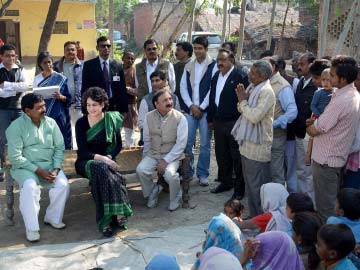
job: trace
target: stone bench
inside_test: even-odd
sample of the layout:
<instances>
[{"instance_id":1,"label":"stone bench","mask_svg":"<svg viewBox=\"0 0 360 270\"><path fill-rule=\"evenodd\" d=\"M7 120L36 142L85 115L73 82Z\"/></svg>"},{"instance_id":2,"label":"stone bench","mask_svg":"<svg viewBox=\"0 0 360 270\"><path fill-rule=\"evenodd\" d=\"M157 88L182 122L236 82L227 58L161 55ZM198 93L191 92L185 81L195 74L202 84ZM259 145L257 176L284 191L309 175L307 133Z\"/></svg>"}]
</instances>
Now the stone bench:
<instances>
[{"instance_id":1,"label":"stone bench","mask_svg":"<svg viewBox=\"0 0 360 270\"><path fill-rule=\"evenodd\" d=\"M14 225L14 188L17 184L15 180L11 177L10 172L11 164L8 158L7 151L7 146L5 149L5 161L3 165L5 173L4 178L5 178L6 198L5 220L6 224L11 226ZM116 161L120 168L120 172L123 174L130 174L136 172L136 168L142 158L142 154L143 148L141 147L134 148L121 151L116 158ZM62 167L63 170L68 179L85 178L82 176L77 174L75 168L75 162L77 158L77 150L65 150L65 155ZM190 158L184 158L181 162L180 169L180 173L183 179L182 183L183 193L183 208L189 208L189 183L191 179L189 178Z\"/></svg>"}]
</instances>

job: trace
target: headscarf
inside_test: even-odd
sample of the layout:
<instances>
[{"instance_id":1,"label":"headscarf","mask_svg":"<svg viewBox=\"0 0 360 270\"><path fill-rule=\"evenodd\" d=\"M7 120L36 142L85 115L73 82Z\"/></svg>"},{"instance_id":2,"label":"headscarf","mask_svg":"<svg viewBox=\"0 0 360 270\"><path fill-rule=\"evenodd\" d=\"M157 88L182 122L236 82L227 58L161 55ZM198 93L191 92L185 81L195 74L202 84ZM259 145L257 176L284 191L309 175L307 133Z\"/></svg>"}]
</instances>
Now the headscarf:
<instances>
[{"instance_id":1,"label":"headscarf","mask_svg":"<svg viewBox=\"0 0 360 270\"><path fill-rule=\"evenodd\" d=\"M259 234L256 239L260 241L260 246L258 252L253 260L254 269L257 270L281 270L279 269L303 270L304 266L302 261L299 255L296 247L293 241L286 233L278 231L272 231Z\"/></svg>"},{"instance_id":2,"label":"headscarf","mask_svg":"<svg viewBox=\"0 0 360 270\"><path fill-rule=\"evenodd\" d=\"M286 200L289 194L283 185L278 183L268 183L261 186L260 192L261 204L264 212L271 212L272 216L271 220L269 222L266 227L265 231L280 231L287 232L291 226L289 221L286 215Z\"/></svg>"},{"instance_id":3,"label":"headscarf","mask_svg":"<svg viewBox=\"0 0 360 270\"><path fill-rule=\"evenodd\" d=\"M161 254L154 256L151 260L147 265L145 269L146 270L180 270L180 268L179 264L178 264L175 256L166 254Z\"/></svg>"},{"instance_id":4,"label":"headscarf","mask_svg":"<svg viewBox=\"0 0 360 270\"><path fill-rule=\"evenodd\" d=\"M199 270L241 270L243 269L240 263L238 258L237 258L231 253L223 249L215 247L211 247L203 254L199 257L200 263Z\"/></svg>"},{"instance_id":5,"label":"headscarf","mask_svg":"<svg viewBox=\"0 0 360 270\"><path fill-rule=\"evenodd\" d=\"M208 226L206 240L203 251L203 253L208 249L214 246L220 248L224 249L228 251L233 254L236 258L240 259L240 257L243 251L243 247L241 241L241 232L237 225L228 217L222 213L212 218ZM195 268L199 267L199 259L195 264Z\"/></svg>"}]
</instances>

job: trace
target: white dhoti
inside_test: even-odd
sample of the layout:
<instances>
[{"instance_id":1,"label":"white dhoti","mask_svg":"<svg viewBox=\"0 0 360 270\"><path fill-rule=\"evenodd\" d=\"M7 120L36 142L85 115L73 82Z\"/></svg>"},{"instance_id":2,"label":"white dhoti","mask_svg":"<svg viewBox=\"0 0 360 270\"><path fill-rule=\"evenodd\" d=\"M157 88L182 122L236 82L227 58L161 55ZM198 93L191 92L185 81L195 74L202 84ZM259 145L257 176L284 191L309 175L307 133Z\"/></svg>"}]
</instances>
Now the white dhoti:
<instances>
[{"instance_id":1,"label":"white dhoti","mask_svg":"<svg viewBox=\"0 0 360 270\"><path fill-rule=\"evenodd\" d=\"M152 176L159 162L159 160L146 156L142 160L137 167L136 172L142 186L142 191L145 198L149 196L154 186ZM177 160L168 164L165 170L164 179L169 185L170 201L174 201L180 190L180 180L179 175L177 171L179 167L179 161Z\"/></svg>"},{"instance_id":2,"label":"white dhoti","mask_svg":"<svg viewBox=\"0 0 360 270\"><path fill-rule=\"evenodd\" d=\"M27 179L24 183L20 191L19 207L25 224L26 230L31 231L39 231L39 225L38 216L40 208L40 203L39 205L41 190L34 179ZM58 224L62 222L65 206L66 201L69 196L70 187L68 183L68 180L63 171L59 171L58 175L55 180L53 186L49 191L50 203L46 211L45 219L50 222Z\"/></svg>"}]
</instances>

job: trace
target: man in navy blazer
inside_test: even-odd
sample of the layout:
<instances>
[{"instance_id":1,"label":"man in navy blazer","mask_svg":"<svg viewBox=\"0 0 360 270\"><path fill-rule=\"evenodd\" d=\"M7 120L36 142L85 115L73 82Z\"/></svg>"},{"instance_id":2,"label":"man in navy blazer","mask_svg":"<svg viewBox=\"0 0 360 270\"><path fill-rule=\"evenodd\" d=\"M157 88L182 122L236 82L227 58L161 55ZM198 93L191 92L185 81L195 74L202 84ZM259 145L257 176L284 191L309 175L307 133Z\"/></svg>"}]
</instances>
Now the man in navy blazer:
<instances>
[{"instance_id":1,"label":"man in navy blazer","mask_svg":"<svg viewBox=\"0 0 360 270\"><path fill-rule=\"evenodd\" d=\"M240 115L237 108L237 98L235 90L238 84L243 84L245 88L249 85L247 74L243 71L235 66L235 56L231 51L221 48L218 53L217 60L218 71L214 75L211 82L211 88L209 98L209 109L207 117L209 128L214 129L215 147L215 153L218 166L218 179L220 183L217 187L211 190L212 193L218 193L229 190L234 186L234 191L232 199L242 199L245 191L245 186L241 164L241 158L239 150L239 145L231 134L234 125ZM232 178L233 172L235 172L235 179Z\"/></svg>"},{"instance_id":2,"label":"man in navy blazer","mask_svg":"<svg viewBox=\"0 0 360 270\"><path fill-rule=\"evenodd\" d=\"M96 48L99 52L99 56L85 62L83 68L81 93L83 94L89 87L97 86L105 90L109 97L109 111L117 111L123 114L128 112L128 104L125 80L122 64L109 58L111 50L111 43L108 37L102 36L97 39L97 44Z\"/></svg>"}]
</instances>

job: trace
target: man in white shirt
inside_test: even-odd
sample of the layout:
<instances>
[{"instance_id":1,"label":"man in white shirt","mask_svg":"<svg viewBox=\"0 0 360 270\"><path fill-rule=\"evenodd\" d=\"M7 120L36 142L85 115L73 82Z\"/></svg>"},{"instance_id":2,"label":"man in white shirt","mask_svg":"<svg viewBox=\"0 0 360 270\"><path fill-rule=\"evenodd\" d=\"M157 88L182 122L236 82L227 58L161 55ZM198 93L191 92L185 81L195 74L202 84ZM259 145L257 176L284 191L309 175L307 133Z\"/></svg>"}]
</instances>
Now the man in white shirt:
<instances>
[{"instance_id":1,"label":"man in white shirt","mask_svg":"<svg viewBox=\"0 0 360 270\"><path fill-rule=\"evenodd\" d=\"M138 103L147 94L152 92L152 88L151 84L150 75L156 70L161 70L168 73L168 80L171 92L174 93L176 81L175 80L175 73L173 65L167 59L160 58L159 53L159 49L156 40L152 39L149 39L144 42L144 52L145 58L141 62L136 65L135 74L135 83L138 90Z\"/></svg>"},{"instance_id":2,"label":"man in white shirt","mask_svg":"<svg viewBox=\"0 0 360 270\"><path fill-rule=\"evenodd\" d=\"M144 197L148 199L147 206L150 208L156 207L158 196L162 189L161 186L153 183L152 176L156 168L158 176L163 176L165 181L169 184L170 198L169 210L174 211L179 207L182 196L182 192L180 186L180 179L177 171L179 167L179 160L183 157L183 153L187 142L188 127L186 119L181 112L173 109L173 103L171 95L168 90L158 90L153 97L153 103L156 109L148 113L145 118L143 130L144 144L143 158L137 167L136 172L141 184Z\"/></svg>"},{"instance_id":3,"label":"man in white shirt","mask_svg":"<svg viewBox=\"0 0 360 270\"><path fill-rule=\"evenodd\" d=\"M186 64L181 80L180 87L180 93L183 100L186 105L184 109L186 118L189 126L188 142L185 151L185 153L191 157L191 177L194 173L193 165L194 161L193 148L196 138L196 132L199 128L200 134L200 153L197 165L197 170L196 174L199 179L199 184L202 186L207 186L208 182L210 159L210 144L211 134L207 124L207 113L209 102L209 96L211 80L217 69L215 60L208 55L208 41L206 37L197 37L193 42L193 48L196 58Z\"/></svg>"}]
</instances>

